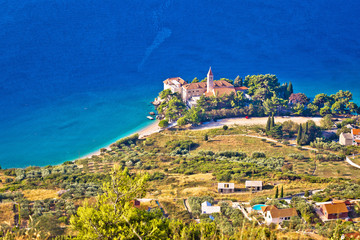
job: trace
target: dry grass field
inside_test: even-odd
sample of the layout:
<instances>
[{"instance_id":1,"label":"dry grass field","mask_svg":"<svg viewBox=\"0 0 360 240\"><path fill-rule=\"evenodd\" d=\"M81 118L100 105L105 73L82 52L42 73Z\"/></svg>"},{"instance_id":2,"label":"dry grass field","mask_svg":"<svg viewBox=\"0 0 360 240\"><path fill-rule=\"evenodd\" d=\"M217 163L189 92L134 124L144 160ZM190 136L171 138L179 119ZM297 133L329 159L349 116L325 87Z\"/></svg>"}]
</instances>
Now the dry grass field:
<instances>
[{"instance_id":1,"label":"dry grass field","mask_svg":"<svg viewBox=\"0 0 360 240\"><path fill-rule=\"evenodd\" d=\"M49 199L59 198L58 194L56 193L60 190L41 189L34 189L30 190L25 190L21 192L24 194L24 197L31 201L42 200L47 199L51 198Z\"/></svg>"}]
</instances>

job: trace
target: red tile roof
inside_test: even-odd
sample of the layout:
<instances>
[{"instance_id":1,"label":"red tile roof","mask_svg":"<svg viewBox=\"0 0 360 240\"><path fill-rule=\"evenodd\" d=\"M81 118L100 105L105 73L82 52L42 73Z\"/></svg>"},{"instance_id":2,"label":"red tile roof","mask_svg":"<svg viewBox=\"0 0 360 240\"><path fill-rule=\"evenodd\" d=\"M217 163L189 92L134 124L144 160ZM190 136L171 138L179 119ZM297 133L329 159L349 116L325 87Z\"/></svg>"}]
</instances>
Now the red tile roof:
<instances>
[{"instance_id":1,"label":"red tile roof","mask_svg":"<svg viewBox=\"0 0 360 240\"><path fill-rule=\"evenodd\" d=\"M325 209L328 214L332 214L347 213L348 211L347 207L346 206L345 202L334 202L332 203L323 205Z\"/></svg>"},{"instance_id":2,"label":"red tile roof","mask_svg":"<svg viewBox=\"0 0 360 240\"><path fill-rule=\"evenodd\" d=\"M184 85L183 87L188 90L195 89L203 89L207 88L207 82L200 82L198 83L192 83ZM233 85L230 83L224 80L219 80L221 81L214 81L214 89L217 88L223 88L225 87L234 89Z\"/></svg>"},{"instance_id":3,"label":"red tile roof","mask_svg":"<svg viewBox=\"0 0 360 240\"><path fill-rule=\"evenodd\" d=\"M360 129L352 129L352 134L355 135L360 135Z\"/></svg>"},{"instance_id":4,"label":"red tile roof","mask_svg":"<svg viewBox=\"0 0 360 240\"><path fill-rule=\"evenodd\" d=\"M171 84L169 83L174 80L180 83L182 85L180 86L187 84L187 82L181 78L180 77L177 77L173 78L169 78L164 81L163 82L163 83L167 84Z\"/></svg>"},{"instance_id":5,"label":"red tile roof","mask_svg":"<svg viewBox=\"0 0 360 240\"><path fill-rule=\"evenodd\" d=\"M265 206L261 207L261 208L264 213L270 211L270 213L273 219L274 218L287 217L298 216L297 212L295 208L279 209L276 206L272 205L270 206Z\"/></svg>"},{"instance_id":6,"label":"red tile roof","mask_svg":"<svg viewBox=\"0 0 360 240\"><path fill-rule=\"evenodd\" d=\"M248 88L244 86L240 86L242 87L235 87L236 92L237 91L241 91L248 90Z\"/></svg>"}]
</instances>

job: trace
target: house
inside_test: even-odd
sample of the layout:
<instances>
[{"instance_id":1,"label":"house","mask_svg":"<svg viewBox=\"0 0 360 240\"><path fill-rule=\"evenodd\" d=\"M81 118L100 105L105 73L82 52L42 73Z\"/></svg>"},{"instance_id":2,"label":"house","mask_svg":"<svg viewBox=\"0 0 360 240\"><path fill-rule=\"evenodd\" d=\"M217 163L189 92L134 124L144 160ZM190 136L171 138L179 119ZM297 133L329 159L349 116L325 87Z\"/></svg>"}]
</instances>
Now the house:
<instances>
[{"instance_id":1,"label":"house","mask_svg":"<svg viewBox=\"0 0 360 240\"><path fill-rule=\"evenodd\" d=\"M253 192L261 191L263 186L263 182L261 181L246 181L245 184L245 188L252 191Z\"/></svg>"},{"instance_id":2,"label":"house","mask_svg":"<svg viewBox=\"0 0 360 240\"><path fill-rule=\"evenodd\" d=\"M268 225L272 223L279 224L284 221L289 220L290 220L291 217L298 216L297 212L295 208L279 209L275 206L263 206L265 207L261 207L261 209L263 213L266 224L268 224Z\"/></svg>"},{"instance_id":3,"label":"house","mask_svg":"<svg viewBox=\"0 0 360 240\"><path fill-rule=\"evenodd\" d=\"M234 193L234 183L218 183L218 192L221 193Z\"/></svg>"},{"instance_id":4,"label":"house","mask_svg":"<svg viewBox=\"0 0 360 240\"><path fill-rule=\"evenodd\" d=\"M212 204L210 202L206 201L201 204L201 212L202 214L206 214L219 213L220 211L220 206L212 206Z\"/></svg>"},{"instance_id":5,"label":"house","mask_svg":"<svg viewBox=\"0 0 360 240\"><path fill-rule=\"evenodd\" d=\"M349 211L347 207L345 202L341 201L337 201L332 203L322 204L320 207L320 212L324 215L324 219L327 220L337 219L342 218L342 219L347 218L348 218L348 213Z\"/></svg>"},{"instance_id":6,"label":"house","mask_svg":"<svg viewBox=\"0 0 360 240\"><path fill-rule=\"evenodd\" d=\"M140 201L139 201L135 199L130 201L130 205L136 208L140 208Z\"/></svg>"},{"instance_id":7,"label":"house","mask_svg":"<svg viewBox=\"0 0 360 240\"><path fill-rule=\"evenodd\" d=\"M206 96L220 96L224 95L235 94L239 91L247 94L248 87L235 87L230 83L224 80L214 81L214 76L210 66L207 76L207 81L205 82L192 83L188 83L179 77L173 78L169 78L164 81L164 90L169 89L174 93L180 93L182 99L186 104L190 108L196 105L201 96L205 95Z\"/></svg>"},{"instance_id":8,"label":"house","mask_svg":"<svg viewBox=\"0 0 360 240\"><path fill-rule=\"evenodd\" d=\"M346 146L353 145L353 137L351 133L341 133L339 137L339 143L342 145Z\"/></svg>"},{"instance_id":9,"label":"house","mask_svg":"<svg viewBox=\"0 0 360 240\"><path fill-rule=\"evenodd\" d=\"M180 77L175 77L177 78L169 78L164 81L163 80L164 86L164 90L169 89L174 93L176 92L180 94L182 93L182 86L188 83Z\"/></svg>"},{"instance_id":10,"label":"house","mask_svg":"<svg viewBox=\"0 0 360 240\"><path fill-rule=\"evenodd\" d=\"M353 129L355 128L351 129L351 133L353 137L354 145L355 145L359 146L360 144L360 129Z\"/></svg>"}]
</instances>

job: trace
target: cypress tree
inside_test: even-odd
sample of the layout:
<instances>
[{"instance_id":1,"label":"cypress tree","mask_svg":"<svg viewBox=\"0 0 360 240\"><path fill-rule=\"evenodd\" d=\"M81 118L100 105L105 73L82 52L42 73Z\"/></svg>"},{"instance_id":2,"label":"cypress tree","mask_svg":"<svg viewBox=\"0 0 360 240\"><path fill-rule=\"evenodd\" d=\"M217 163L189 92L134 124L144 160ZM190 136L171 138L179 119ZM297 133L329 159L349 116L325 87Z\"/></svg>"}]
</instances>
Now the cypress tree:
<instances>
[{"instance_id":1,"label":"cypress tree","mask_svg":"<svg viewBox=\"0 0 360 240\"><path fill-rule=\"evenodd\" d=\"M275 195L275 199L279 198L278 197L279 192L278 191L278 187L276 187Z\"/></svg>"},{"instance_id":2,"label":"cypress tree","mask_svg":"<svg viewBox=\"0 0 360 240\"><path fill-rule=\"evenodd\" d=\"M267 121L266 128L266 132L270 131L271 125L271 117L269 116Z\"/></svg>"},{"instance_id":3,"label":"cypress tree","mask_svg":"<svg viewBox=\"0 0 360 240\"><path fill-rule=\"evenodd\" d=\"M300 144L300 140L302 139L302 124L300 124L299 127L298 131L297 138L296 140L298 145Z\"/></svg>"},{"instance_id":4,"label":"cypress tree","mask_svg":"<svg viewBox=\"0 0 360 240\"><path fill-rule=\"evenodd\" d=\"M281 188L280 198L283 198L284 195L283 192L284 194L283 189L283 185Z\"/></svg>"},{"instance_id":5,"label":"cypress tree","mask_svg":"<svg viewBox=\"0 0 360 240\"><path fill-rule=\"evenodd\" d=\"M293 92L293 87L291 82L289 82L289 84L287 88L287 91L289 98L290 96Z\"/></svg>"},{"instance_id":6,"label":"cypress tree","mask_svg":"<svg viewBox=\"0 0 360 240\"><path fill-rule=\"evenodd\" d=\"M304 133L307 134L308 134L309 129L307 128L309 128L308 123L309 122L306 122L305 127Z\"/></svg>"},{"instance_id":7,"label":"cypress tree","mask_svg":"<svg viewBox=\"0 0 360 240\"><path fill-rule=\"evenodd\" d=\"M270 128L271 129L275 126L274 113L272 113L271 121Z\"/></svg>"}]
</instances>

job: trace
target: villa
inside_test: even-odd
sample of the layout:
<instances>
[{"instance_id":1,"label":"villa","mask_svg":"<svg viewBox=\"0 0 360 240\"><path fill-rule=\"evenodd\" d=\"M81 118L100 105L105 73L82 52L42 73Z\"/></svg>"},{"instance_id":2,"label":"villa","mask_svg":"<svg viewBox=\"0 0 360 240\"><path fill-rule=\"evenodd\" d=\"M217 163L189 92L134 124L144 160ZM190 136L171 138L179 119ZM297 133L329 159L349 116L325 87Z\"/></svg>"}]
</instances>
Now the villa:
<instances>
[{"instance_id":1,"label":"villa","mask_svg":"<svg viewBox=\"0 0 360 240\"><path fill-rule=\"evenodd\" d=\"M348 214L349 210L347 207L346 202L342 201L336 202L338 201L334 201L330 203L322 204L320 207L320 211L322 215L323 213L323 220L342 219L348 218Z\"/></svg>"},{"instance_id":2,"label":"villa","mask_svg":"<svg viewBox=\"0 0 360 240\"><path fill-rule=\"evenodd\" d=\"M279 224L284 221L288 220L292 217L298 216L297 212L295 208L279 209L275 206L262 206L261 209L265 219L266 224L268 224L268 225L272 223Z\"/></svg>"},{"instance_id":3,"label":"villa","mask_svg":"<svg viewBox=\"0 0 360 240\"><path fill-rule=\"evenodd\" d=\"M207 76L207 81L205 82L192 83L188 83L180 77L173 78L169 78L164 81L164 90L169 89L174 93L176 92L180 94L182 99L186 104L190 108L196 105L198 101L202 95L209 96L217 96L228 95L232 93L240 92L247 93L248 88L244 86L240 87L235 87L230 83L224 80L214 81L214 76L210 66Z\"/></svg>"}]
</instances>

